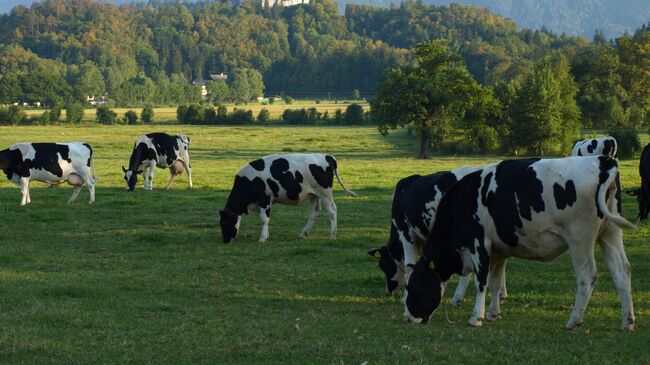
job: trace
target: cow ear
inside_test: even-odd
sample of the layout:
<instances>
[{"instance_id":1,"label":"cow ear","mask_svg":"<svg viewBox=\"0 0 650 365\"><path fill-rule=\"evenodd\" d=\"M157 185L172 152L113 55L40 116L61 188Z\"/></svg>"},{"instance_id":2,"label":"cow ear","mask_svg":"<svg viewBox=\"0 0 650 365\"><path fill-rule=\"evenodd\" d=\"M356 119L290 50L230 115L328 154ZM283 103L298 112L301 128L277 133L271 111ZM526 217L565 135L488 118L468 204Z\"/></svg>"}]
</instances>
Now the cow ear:
<instances>
[{"instance_id":1,"label":"cow ear","mask_svg":"<svg viewBox=\"0 0 650 365\"><path fill-rule=\"evenodd\" d=\"M125 174L127 171L125 167L123 166L122 165L122 169Z\"/></svg>"},{"instance_id":2,"label":"cow ear","mask_svg":"<svg viewBox=\"0 0 650 365\"><path fill-rule=\"evenodd\" d=\"M369 255L378 260L381 258L381 253L380 249L372 249L368 251L367 251Z\"/></svg>"}]
</instances>

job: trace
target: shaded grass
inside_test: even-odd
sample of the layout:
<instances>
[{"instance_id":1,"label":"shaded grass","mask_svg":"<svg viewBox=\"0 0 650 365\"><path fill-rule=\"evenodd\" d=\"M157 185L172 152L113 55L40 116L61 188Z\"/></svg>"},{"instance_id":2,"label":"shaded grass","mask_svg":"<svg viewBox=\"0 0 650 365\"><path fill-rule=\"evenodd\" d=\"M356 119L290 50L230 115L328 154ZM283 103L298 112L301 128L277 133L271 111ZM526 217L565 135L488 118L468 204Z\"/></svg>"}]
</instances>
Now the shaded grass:
<instances>
[{"instance_id":1,"label":"shaded grass","mask_svg":"<svg viewBox=\"0 0 650 365\"><path fill-rule=\"evenodd\" d=\"M383 277L365 250L386 243L392 190L397 180L404 176L496 161L498 157L438 157L425 161L416 160L411 141L402 133L380 138L373 128L263 127L166 127L159 130L189 133L196 189L186 190L186 176L178 177L172 191L162 191L167 175L159 169L154 192L125 192L120 165L127 163L134 140L152 127L87 127L52 127L0 128L0 147L20 141L88 141L95 149L99 181L96 206L86 205L87 192L81 193L77 205L64 205L72 190L66 187L49 188L33 183L32 205L20 208L18 188L4 180L0 182L0 362L13 364L56 363L189 363L383 363L387 364L414 363L645 363L650 335L647 318L650 313L648 223L643 223L638 231L625 233L627 254L633 266L633 287L638 330L632 334L619 332L619 301L598 249L599 279L582 327L573 333L563 330L574 298L575 280L567 254L550 264L513 260L508 263L509 302L502 306L503 320L475 329L465 325L471 313L472 289L463 305L450 308L447 299L428 325L403 324L399 298L383 296ZM232 245L221 245L216 213L224 205L235 171L248 160L285 149L335 153L343 181L361 197L349 199L335 186L335 197L339 210L338 240L329 241L327 218L322 214L308 239L296 239L307 218L307 207L274 206L271 217L269 242L257 245L260 226L256 216L245 216L239 238ZM625 187L638 186L637 161L621 161L622 181ZM624 195L624 214L631 220L636 215L635 201Z\"/></svg>"}]
</instances>

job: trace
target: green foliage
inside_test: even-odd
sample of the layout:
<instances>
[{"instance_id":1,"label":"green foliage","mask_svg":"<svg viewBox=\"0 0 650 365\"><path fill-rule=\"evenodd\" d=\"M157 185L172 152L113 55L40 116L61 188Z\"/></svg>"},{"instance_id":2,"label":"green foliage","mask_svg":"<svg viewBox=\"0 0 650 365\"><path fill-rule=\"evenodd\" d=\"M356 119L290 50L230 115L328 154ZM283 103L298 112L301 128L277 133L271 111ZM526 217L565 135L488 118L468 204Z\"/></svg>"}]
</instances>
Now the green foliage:
<instances>
[{"instance_id":1,"label":"green foliage","mask_svg":"<svg viewBox=\"0 0 650 365\"><path fill-rule=\"evenodd\" d=\"M350 104L346 109L344 120L344 123L348 125L361 124L364 122L363 117L363 109L361 105L357 104Z\"/></svg>"},{"instance_id":2,"label":"green foliage","mask_svg":"<svg viewBox=\"0 0 650 365\"><path fill-rule=\"evenodd\" d=\"M28 119L26 113L20 107L12 105L7 108L3 107L0 107L0 125L17 125L24 124Z\"/></svg>"},{"instance_id":3,"label":"green foliage","mask_svg":"<svg viewBox=\"0 0 650 365\"><path fill-rule=\"evenodd\" d=\"M154 111L152 106L150 105L146 105L143 109L141 113L141 122L144 124L151 124L153 121L154 115Z\"/></svg>"},{"instance_id":4,"label":"green foliage","mask_svg":"<svg viewBox=\"0 0 650 365\"><path fill-rule=\"evenodd\" d=\"M286 95L288 96L284 96L283 100L285 103L286 104L293 104L294 99L293 98L293 97Z\"/></svg>"},{"instance_id":5,"label":"green foliage","mask_svg":"<svg viewBox=\"0 0 650 365\"><path fill-rule=\"evenodd\" d=\"M261 109L257 117L257 121L260 123L267 123L270 119L270 113L268 109L264 108L262 109Z\"/></svg>"},{"instance_id":6,"label":"green foliage","mask_svg":"<svg viewBox=\"0 0 650 365\"><path fill-rule=\"evenodd\" d=\"M109 125L116 124L117 120L117 113L112 110L106 105L102 105L97 107L96 114L96 119L100 124Z\"/></svg>"},{"instance_id":7,"label":"green foliage","mask_svg":"<svg viewBox=\"0 0 650 365\"><path fill-rule=\"evenodd\" d=\"M227 123L230 124L235 125L252 124L254 121L253 112L250 110L235 109L235 110L228 114Z\"/></svg>"},{"instance_id":8,"label":"green foliage","mask_svg":"<svg viewBox=\"0 0 650 365\"><path fill-rule=\"evenodd\" d=\"M608 135L614 137L617 142L617 154L620 159L630 159L636 156L641 152L642 148L641 142L638 134L635 130L631 129L626 129L619 127L608 130Z\"/></svg>"},{"instance_id":9,"label":"green foliage","mask_svg":"<svg viewBox=\"0 0 650 365\"><path fill-rule=\"evenodd\" d=\"M224 103L229 100L230 90L228 84L223 80L216 80L214 81L209 81L206 86L208 92L208 96L209 100L215 104L220 104Z\"/></svg>"},{"instance_id":10,"label":"green foliage","mask_svg":"<svg viewBox=\"0 0 650 365\"><path fill-rule=\"evenodd\" d=\"M138 119L138 116L136 112L132 110L127 110L129 111L126 111L124 116L128 125L130 125L143 124L138 122L142 121Z\"/></svg>"},{"instance_id":11,"label":"green foliage","mask_svg":"<svg viewBox=\"0 0 650 365\"><path fill-rule=\"evenodd\" d=\"M66 123L73 124L77 124L81 123L84 117L84 110L82 105L77 103L68 103L66 106Z\"/></svg>"},{"instance_id":12,"label":"green foliage","mask_svg":"<svg viewBox=\"0 0 650 365\"><path fill-rule=\"evenodd\" d=\"M451 132L451 126L454 120L462 116L481 92L481 88L468 72L461 57L449 48L446 39L421 44L416 47L415 54L417 62L416 66L388 70L377 89L377 97L371 104L373 120L377 121L380 133L385 134L399 126L411 125L413 131L420 140L419 158L427 158L430 144L440 144Z\"/></svg>"}]
</instances>

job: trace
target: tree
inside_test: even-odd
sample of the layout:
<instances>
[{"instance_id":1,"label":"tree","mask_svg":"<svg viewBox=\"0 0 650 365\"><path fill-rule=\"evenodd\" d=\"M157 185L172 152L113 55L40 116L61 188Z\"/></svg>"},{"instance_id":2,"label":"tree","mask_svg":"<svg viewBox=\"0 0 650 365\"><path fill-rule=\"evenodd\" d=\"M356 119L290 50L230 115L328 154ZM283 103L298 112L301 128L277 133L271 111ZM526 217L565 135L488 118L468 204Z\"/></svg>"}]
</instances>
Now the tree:
<instances>
[{"instance_id":1,"label":"tree","mask_svg":"<svg viewBox=\"0 0 650 365\"><path fill-rule=\"evenodd\" d=\"M415 52L417 64L411 67L392 68L385 73L376 90L377 96L371 104L372 118L379 123L378 128L382 135L388 134L389 130L402 126L411 125L420 142L419 158L429 158L429 146L433 143L440 143L451 131L451 124L453 120L462 116L481 89L469 73L461 57L449 48L446 40L437 40L417 45Z\"/></svg>"},{"instance_id":2,"label":"tree","mask_svg":"<svg viewBox=\"0 0 650 365\"><path fill-rule=\"evenodd\" d=\"M150 105L146 105L143 109L141 113L141 119L142 123L147 124L151 124L153 121L154 116L154 112L152 106Z\"/></svg>"},{"instance_id":3,"label":"tree","mask_svg":"<svg viewBox=\"0 0 650 365\"><path fill-rule=\"evenodd\" d=\"M124 116L126 120L128 125L134 125L138 124L138 116L136 112L132 110L128 110L125 114Z\"/></svg>"},{"instance_id":4,"label":"tree","mask_svg":"<svg viewBox=\"0 0 650 365\"><path fill-rule=\"evenodd\" d=\"M355 104L350 104L346 109L344 120L346 124L350 125L355 124L361 124L363 121L363 109L361 105Z\"/></svg>"},{"instance_id":5,"label":"tree","mask_svg":"<svg viewBox=\"0 0 650 365\"><path fill-rule=\"evenodd\" d=\"M66 122L72 124L79 124L83 120L84 114L84 110L81 104L75 103L68 103L66 106Z\"/></svg>"},{"instance_id":6,"label":"tree","mask_svg":"<svg viewBox=\"0 0 650 365\"><path fill-rule=\"evenodd\" d=\"M0 104L11 104L15 102L19 102L21 97L23 93L18 77L14 74L8 74L0 76Z\"/></svg>"},{"instance_id":7,"label":"tree","mask_svg":"<svg viewBox=\"0 0 650 365\"><path fill-rule=\"evenodd\" d=\"M569 87L562 84L567 81L566 69L560 70L554 70L551 60L547 58L536 64L532 71L525 78L516 98L513 109L513 128L512 133L513 145L539 155L544 155L545 151L552 150L560 152L567 149L570 141L577 135L578 121L575 112L575 100L571 95L572 91L563 95Z\"/></svg>"},{"instance_id":8,"label":"tree","mask_svg":"<svg viewBox=\"0 0 650 365\"><path fill-rule=\"evenodd\" d=\"M225 103L228 99L230 92L229 88L227 84L224 80L216 80L214 81L209 81L206 86L208 93L208 98L215 104L220 104Z\"/></svg>"},{"instance_id":9,"label":"tree","mask_svg":"<svg viewBox=\"0 0 650 365\"><path fill-rule=\"evenodd\" d=\"M96 119L100 124L109 125L115 124L117 119L117 113L116 113L108 107L105 105L100 105L96 110Z\"/></svg>"},{"instance_id":10,"label":"tree","mask_svg":"<svg viewBox=\"0 0 650 365\"><path fill-rule=\"evenodd\" d=\"M262 108L259 113L257 117L257 121L260 123L267 123L270 119L270 113L268 109L264 108Z\"/></svg>"}]
</instances>

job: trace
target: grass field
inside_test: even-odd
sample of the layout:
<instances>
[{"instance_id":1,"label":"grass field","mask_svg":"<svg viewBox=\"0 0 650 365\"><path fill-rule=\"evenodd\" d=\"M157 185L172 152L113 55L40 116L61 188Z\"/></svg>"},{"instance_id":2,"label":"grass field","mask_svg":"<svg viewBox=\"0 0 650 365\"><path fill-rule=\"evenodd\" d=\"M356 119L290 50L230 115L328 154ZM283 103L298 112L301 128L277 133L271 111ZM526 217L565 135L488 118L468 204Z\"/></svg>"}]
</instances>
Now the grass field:
<instances>
[{"instance_id":1,"label":"grass field","mask_svg":"<svg viewBox=\"0 0 650 365\"><path fill-rule=\"evenodd\" d=\"M235 109L251 110L256 118L262 108L269 110L271 119L275 120L280 119L284 111L288 109L315 108L322 113L327 112L330 117L333 117L337 109L344 111L352 101L324 101L317 104L315 101L306 101L301 100L295 101L291 104L287 104L280 102L268 105L263 105L259 103L254 103L238 105L230 104L227 105L228 113ZM154 110L154 121L160 123L176 122L176 107L156 107ZM87 108L84 113L84 121L95 121L96 108ZM133 110L140 114L143 108L111 108L116 112L119 117L123 117L126 111ZM25 111L28 116L39 116L43 114L44 110L40 109L26 109ZM365 108L369 107L366 102L356 101L354 103L360 104ZM65 119L65 110L62 110L62 115Z\"/></svg>"},{"instance_id":2,"label":"grass field","mask_svg":"<svg viewBox=\"0 0 650 365\"><path fill-rule=\"evenodd\" d=\"M125 192L120 165L126 165L135 139L152 128L92 125L77 127L0 127L0 148L22 141L86 141L94 147L98 177L97 204L89 207L85 189L74 206L64 204L72 191L70 187L49 188L34 182L29 206L19 208L19 189L2 179L0 189L0 363L15 364L251 364L363 364L460 364L515 363L538 364L649 364L650 324L650 226L645 222L637 232L625 232L627 254L633 268L632 283L638 329L632 333L619 332L620 312L617 294L597 247L599 278L582 327L573 333L564 329L574 299L575 279L567 253L551 263L510 260L507 271L510 299L502 308L503 319L474 329L465 324L471 314L473 288L460 308L449 306L449 295L427 325L404 324L399 297L383 297L384 278L365 250L387 242L392 190L399 177L491 162L500 157L435 157L426 161L414 159L416 146L401 133L381 138L372 127L347 128L305 127L216 127L160 126L157 130L190 135L195 189L186 189L186 175L176 179L173 191L163 191L167 173L158 169L154 191ZM326 152L335 154L343 181L361 197L346 198L338 186L334 187L339 216L338 240L329 241L327 218L322 213L310 237L301 241L296 237L307 220L308 207L273 206L269 241L258 245L260 226L257 216L244 216L239 237L230 245L221 244L216 211L223 207L237 168L260 155L282 152ZM638 186L637 160L621 161L623 187ZM635 201L624 194L624 215L631 220L636 216Z\"/></svg>"}]
</instances>

